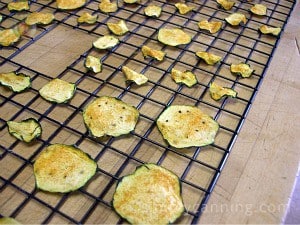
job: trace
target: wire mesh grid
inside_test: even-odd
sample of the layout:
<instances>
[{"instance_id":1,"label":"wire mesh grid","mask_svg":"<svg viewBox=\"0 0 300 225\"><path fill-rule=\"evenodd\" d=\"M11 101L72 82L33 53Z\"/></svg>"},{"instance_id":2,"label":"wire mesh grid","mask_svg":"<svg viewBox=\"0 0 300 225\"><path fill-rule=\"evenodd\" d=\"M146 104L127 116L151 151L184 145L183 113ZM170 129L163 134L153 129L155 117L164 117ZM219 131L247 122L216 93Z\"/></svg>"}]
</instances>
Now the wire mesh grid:
<instances>
[{"instance_id":1,"label":"wire mesh grid","mask_svg":"<svg viewBox=\"0 0 300 225\"><path fill-rule=\"evenodd\" d=\"M0 54L1 72L15 71L25 73L31 77L32 85L26 92L16 94L5 88L0 86L0 137L0 151L1 157L0 168L0 215L15 217L21 222L38 224L45 223L127 223L112 210L111 199L117 183L121 177L134 171L137 166L147 162L159 164L171 170L178 175L182 183L182 194L186 212L177 222L193 224L197 222L219 176L259 87L279 39L268 35L263 35L257 32L259 26L265 24L283 29L295 4L292 0L275 0L263 1L268 10L267 16L260 17L249 13L249 8L257 2L237 1L232 10L228 11L219 8L216 2L207 0L186 2L195 9L186 15L180 15L174 5L176 1L141 1L137 4L128 4L118 1L118 10L114 13L106 14L99 11L99 1L88 1L84 7L73 11L58 10L55 1L42 0L30 2L30 10L23 12L8 12L7 7L8 1L0 1L0 11L2 16L1 29L10 28L23 22L29 13L35 11L52 12L55 16L55 21L51 25L31 27L19 42L9 47L1 47ZM94 158L98 165L97 173L90 182L78 191L65 194L54 194L36 190L32 167L34 160L45 147L54 143L76 145ZM194 105L213 117L221 125L214 144L204 147L193 147L186 149L176 149L169 146L163 139L156 126L156 118L169 106L175 104ZM105 95L116 97L136 107L141 114L135 129L130 134L119 137L108 137L99 140L91 137L83 123L82 112L86 105L95 97ZM69 102L64 104L49 103L40 97L38 90L55 76L77 85L75 97ZM8 135L6 120L19 121L30 117L37 119L43 128L43 133L34 143L26 144ZM106 22L116 22L122 19L125 21L129 29L128 33L119 37L120 43L114 48L107 50L96 50L91 43L104 34L109 34ZM181 28L193 38L190 44L175 47L169 47L157 41L158 29L163 28ZM197 77L198 83L190 88L174 82L169 75L172 68L192 71ZM209 85L212 81L238 91L238 97L234 99L228 98L217 101L210 98ZM149 79L146 85L138 86L133 83L126 82L121 70L123 64L146 75ZM230 71L230 64L240 62L248 63L255 71L251 78L245 79L232 75ZM214 34L199 30L197 23L203 19L223 21L222 29L218 33ZM213 66L207 65L194 55L198 51L208 51L222 57L221 62ZM103 65L102 72L96 74L86 69L83 63L88 55L99 57ZM166 58L161 62L151 58L144 58L140 50L143 45L166 52ZM225 23L223 19L234 12L240 12L245 14L248 20L244 25L233 27ZM149 18L144 15L144 8L151 4L161 6L163 12L159 18ZM92 25L77 24L77 19L84 11L98 16L97 22Z\"/></svg>"}]
</instances>

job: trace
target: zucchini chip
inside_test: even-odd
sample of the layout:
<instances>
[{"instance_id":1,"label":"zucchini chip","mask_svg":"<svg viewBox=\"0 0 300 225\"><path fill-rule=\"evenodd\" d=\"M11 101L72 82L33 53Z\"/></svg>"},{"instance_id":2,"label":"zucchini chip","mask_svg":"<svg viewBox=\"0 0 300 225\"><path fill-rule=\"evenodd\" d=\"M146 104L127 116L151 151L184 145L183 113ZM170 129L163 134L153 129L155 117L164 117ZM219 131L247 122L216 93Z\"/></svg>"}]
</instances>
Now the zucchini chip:
<instances>
[{"instance_id":1,"label":"zucchini chip","mask_svg":"<svg viewBox=\"0 0 300 225\"><path fill-rule=\"evenodd\" d=\"M148 57L148 56L155 59L159 61L162 61L164 58L166 54L165 52L159 50L151 49L150 47L143 45L141 51L142 49L142 53L144 57L144 58Z\"/></svg>"},{"instance_id":2,"label":"zucchini chip","mask_svg":"<svg viewBox=\"0 0 300 225\"><path fill-rule=\"evenodd\" d=\"M259 29L258 31L263 34L269 34L275 36L279 36L280 32L281 32L281 28L279 27L271 27L266 25L262 25Z\"/></svg>"},{"instance_id":3,"label":"zucchini chip","mask_svg":"<svg viewBox=\"0 0 300 225\"><path fill-rule=\"evenodd\" d=\"M125 2L123 3L131 4L138 3L141 1L139 0L122 0Z\"/></svg>"},{"instance_id":4,"label":"zucchini chip","mask_svg":"<svg viewBox=\"0 0 300 225\"><path fill-rule=\"evenodd\" d=\"M227 10L227 11L232 9L232 8L235 4L235 2L227 0L217 0L217 3L219 7L225 10Z\"/></svg>"},{"instance_id":5,"label":"zucchini chip","mask_svg":"<svg viewBox=\"0 0 300 225\"><path fill-rule=\"evenodd\" d=\"M236 75L240 76L244 78L247 78L251 76L254 71L255 70L251 69L249 64L241 63L237 64L231 64L230 69L231 73L235 74Z\"/></svg>"},{"instance_id":6,"label":"zucchini chip","mask_svg":"<svg viewBox=\"0 0 300 225\"><path fill-rule=\"evenodd\" d=\"M18 11L29 10L30 6L29 8L29 4L28 1L15 1L17 2L12 2L8 3L8 5L7 6L9 11Z\"/></svg>"},{"instance_id":7,"label":"zucchini chip","mask_svg":"<svg viewBox=\"0 0 300 225\"><path fill-rule=\"evenodd\" d=\"M94 72L95 73L100 73L102 70L102 64L100 60L101 59L93 56L87 56L86 60L85 61L85 67L90 70Z\"/></svg>"},{"instance_id":8,"label":"zucchini chip","mask_svg":"<svg viewBox=\"0 0 300 225\"><path fill-rule=\"evenodd\" d=\"M107 96L103 96L97 98L88 105L83 112L83 116L84 122L89 131L92 136L97 137L101 137L107 135L116 137L124 134L128 134L129 132L133 131L138 120L139 116L139 111L134 107L116 98Z\"/></svg>"},{"instance_id":9,"label":"zucchini chip","mask_svg":"<svg viewBox=\"0 0 300 225\"><path fill-rule=\"evenodd\" d=\"M144 9L144 13L146 16L153 17L157 18L160 17L162 9L161 7L154 5L150 5L148 6Z\"/></svg>"},{"instance_id":10,"label":"zucchini chip","mask_svg":"<svg viewBox=\"0 0 300 225\"><path fill-rule=\"evenodd\" d=\"M189 6L184 3L176 3L175 6L179 12L179 13L183 15L188 13L192 11L192 9L193 11L195 7Z\"/></svg>"},{"instance_id":11,"label":"zucchini chip","mask_svg":"<svg viewBox=\"0 0 300 225\"><path fill-rule=\"evenodd\" d=\"M80 15L80 16L77 20L78 23L80 23L93 24L97 22L98 16L99 15L91 15L90 13L86 12L84 12L84 13Z\"/></svg>"},{"instance_id":12,"label":"zucchini chip","mask_svg":"<svg viewBox=\"0 0 300 225\"><path fill-rule=\"evenodd\" d=\"M85 5L86 1L87 0L56 0L57 7L58 9L67 10L73 10L81 7Z\"/></svg>"},{"instance_id":13,"label":"zucchini chip","mask_svg":"<svg viewBox=\"0 0 300 225\"><path fill-rule=\"evenodd\" d=\"M37 24L46 25L50 24L55 18L55 17L52 13L34 12L32 13L30 13L25 20L25 23L28 25L33 25Z\"/></svg>"},{"instance_id":14,"label":"zucchini chip","mask_svg":"<svg viewBox=\"0 0 300 225\"><path fill-rule=\"evenodd\" d=\"M165 168L151 163L150 163L137 167L134 173L124 176L118 183L113 198L112 203L113 207L118 214L132 224L164 224L166 225L174 222L182 215L185 210L181 194L181 183L177 175Z\"/></svg>"},{"instance_id":15,"label":"zucchini chip","mask_svg":"<svg viewBox=\"0 0 300 225\"><path fill-rule=\"evenodd\" d=\"M121 20L117 23L115 23L107 22L107 25L110 31L114 34L120 36L125 34L129 31L125 21L123 20Z\"/></svg>"},{"instance_id":16,"label":"zucchini chip","mask_svg":"<svg viewBox=\"0 0 300 225\"><path fill-rule=\"evenodd\" d=\"M33 118L30 118L23 120L20 122L11 121L7 121L8 128L8 132L13 136L19 140L23 141L27 143L31 142L32 141L36 138L40 136L42 132L42 130L41 126L37 120Z\"/></svg>"},{"instance_id":17,"label":"zucchini chip","mask_svg":"<svg viewBox=\"0 0 300 225\"><path fill-rule=\"evenodd\" d=\"M182 83L189 87L191 87L197 83L197 79L195 75L191 71L187 71L183 72L175 69L173 68L171 71L171 78L177 83Z\"/></svg>"},{"instance_id":18,"label":"zucchini chip","mask_svg":"<svg viewBox=\"0 0 300 225\"><path fill-rule=\"evenodd\" d=\"M113 36L109 35L104 35L106 36L103 36L99 38L95 41L93 42L93 46L96 48L101 50L106 49L112 48L116 46L119 42L119 39Z\"/></svg>"},{"instance_id":19,"label":"zucchini chip","mask_svg":"<svg viewBox=\"0 0 300 225\"><path fill-rule=\"evenodd\" d=\"M207 20L203 20L203 21L198 22L198 26L200 29L209 31L211 34L216 33L220 30L222 26L222 22L218 21L214 21L208 22Z\"/></svg>"},{"instance_id":20,"label":"zucchini chip","mask_svg":"<svg viewBox=\"0 0 300 225\"><path fill-rule=\"evenodd\" d=\"M22 224L15 219L11 217L3 217L1 218L0 219L0 224L4 224L8 225L9 224L21 225Z\"/></svg>"},{"instance_id":21,"label":"zucchini chip","mask_svg":"<svg viewBox=\"0 0 300 225\"><path fill-rule=\"evenodd\" d=\"M31 80L30 76L26 75L22 73L17 74L16 72L10 72L6 73L0 73L0 84L7 87L12 90L12 91L17 93L21 92L25 90L31 86Z\"/></svg>"},{"instance_id":22,"label":"zucchini chip","mask_svg":"<svg viewBox=\"0 0 300 225\"><path fill-rule=\"evenodd\" d=\"M267 14L267 7L265 5L261 4L254 4L250 9L251 12L256 15L263 16Z\"/></svg>"},{"instance_id":23,"label":"zucchini chip","mask_svg":"<svg viewBox=\"0 0 300 225\"><path fill-rule=\"evenodd\" d=\"M197 56L203 60L209 65L214 65L219 62L223 58L214 54L202 51L198 51L200 52L196 52L196 56Z\"/></svg>"},{"instance_id":24,"label":"zucchini chip","mask_svg":"<svg viewBox=\"0 0 300 225\"><path fill-rule=\"evenodd\" d=\"M224 97L227 96L234 98L237 96L237 92L231 88L223 87L219 85L214 82L211 82L210 85L209 89L211 97L215 100L219 100Z\"/></svg>"},{"instance_id":25,"label":"zucchini chip","mask_svg":"<svg viewBox=\"0 0 300 225\"><path fill-rule=\"evenodd\" d=\"M203 146L208 145L214 142L215 137L219 128L219 124L208 115L204 113L198 108L194 106L177 105L173 105L168 107L159 117L156 122L159 130L163 136L166 141L172 146L178 148L183 148L195 146Z\"/></svg>"},{"instance_id":26,"label":"zucchini chip","mask_svg":"<svg viewBox=\"0 0 300 225\"><path fill-rule=\"evenodd\" d=\"M10 46L19 41L22 35L17 28L10 28L6 29L0 30L0 45L3 46Z\"/></svg>"},{"instance_id":27,"label":"zucchini chip","mask_svg":"<svg viewBox=\"0 0 300 225\"><path fill-rule=\"evenodd\" d=\"M122 72L123 72L125 76L127 81L132 81L136 83L137 85L141 85L146 83L148 80L148 79L145 75L138 73L135 71L131 69L126 66L122 66Z\"/></svg>"},{"instance_id":28,"label":"zucchini chip","mask_svg":"<svg viewBox=\"0 0 300 225\"><path fill-rule=\"evenodd\" d=\"M99 4L99 8L101 12L107 13L111 13L116 12L118 8L117 3L113 3L109 0L101 0L101 2Z\"/></svg>"},{"instance_id":29,"label":"zucchini chip","mask_svg":"<svg viewBox=\"0 0 300 225\"><path fill-rule=\"evenodd\" d=\"M54 144L50 145L43 150L34 163L33 168L37 188L41 190L52 192L64 193L74 191L84 186L95 174L97 169L97 165L95 161L91 159L89 155L74 146L67 145L61 144Z\"/></svg>"},{"instance_id":30,"label":"zucchini chip","mask_svg":"<svg viewBox=\"0 0 300 225\"><path fill-rule=\"evenodd\" d=\"M191 42L191 36L187 34L182 30L177 28L170 29L164 28L160 28L158 34L158 41L166 45L172 46L176 46L184 44L187 44Z\"/></svg>"},{"instance_id":31,"label":"zucchini chip","mask_svg":"<svg viewBox=\"0 0 300 225\"><path fill-rule=\"evenodd\" d=\"M74 95L76 90L76 86L74 83L70 83L66 81L56 78L55 78L49 82L45 85L39 90L39 94L46 100L51 102L60 103L65 103L69 101Z\"/></svg>"},{"instance_id":32,"label":"zucchini chip","mask_svg":"<svg viewBox=\"0 0 300 225\"><path fill-rule=\"evenodd\" d=\"M233 13L224 19L226 20L225 21L229 24L233 26L236 26L240 25L243 21L244 24L246 24L247 20L246 16L244 14L240 13Z\"/></svg>"}]
</instances>

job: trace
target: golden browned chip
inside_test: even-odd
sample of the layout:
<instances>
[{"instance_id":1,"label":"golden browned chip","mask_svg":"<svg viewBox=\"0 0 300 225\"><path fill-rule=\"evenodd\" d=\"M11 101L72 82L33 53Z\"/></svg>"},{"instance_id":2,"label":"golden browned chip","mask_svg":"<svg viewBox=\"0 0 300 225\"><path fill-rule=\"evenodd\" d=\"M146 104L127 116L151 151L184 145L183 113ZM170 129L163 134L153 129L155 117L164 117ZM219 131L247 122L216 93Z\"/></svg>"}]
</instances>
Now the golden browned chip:
<instances>
[{"instance_id":1,"label":"golden browned chip","mask_svg":"<svg viewBox=\"0 0 300 225\"><path fill-rule=\"evenodd\" d=\"M183 44L187 44L191 42L191 36L187 34L182 30L178 28L169 29L167 28L160 28L158 34L158 41L166 45L173 46L181 45Z\"/></svg>"},{"instance_id":2,"label":"golden browned chip","mask_svg":"<svg viewBox=\"0 0 300 225\"><path fill-rule=\"evenodd\" d=\"M179 11L180 14L186 14L192 11L192 9L193 11L195 7L191 6L186 5L188 4L182 3L176 3L175 6Z\"/></svg>"},{"instance_id":3,"label":"golden browned chip","mask_svg":"<svg viewBox=\"0 0 300 225\"><path fill-rule=\"evenodd\" d=\"M141 85L146 83L148 80L148 78L146 76L131 69L126 66L122 66L122 72L123 72L125 76L127 81L132 81L136 83L137 85Z\"/></svg>"},{"instance_id":4,"label":"golden browned chip","mask_svg":"<svg viewBox=\"0 0 300 225\"><path fill-rule=\"evenodd\" d=\"M181 194L181 183L177 175L163 167L149 163L138 167L134 173L124 176L118 183L114 194L112 203L113 207L118 214L132 224L156 224L167 225L176 221L184 212L184 206Z\"/></svg>"},{"instance_id":5,"label":"golden browned chip","mask_svg":"<svg viewBox=\"0 0 300 225\"><path fill-rule=\"evenodd\" d=\"M10 46L15 43L19 41L21 37L21 35L18 29L12 28L8 28L10 29L6 29L0 30L0 45L3 46Z\"/></svg>"},{"instance_id":6,"label":"golden browned chip","mask_svg":"<svg viewBox=\"0 0 300 225\"><path fill-rule=\"evenodd\" d=\"M225 21L231 25L234 26L240 25L243 21L244 24L246 24L247 20L246 16L244 14L240 13L232 13L232 14L225 18Z\"/></svg>"},{"instance_id":7,"label":"golden browned chip","mask_svg":"<svg viewBox=\"0 0 300 225\"><path fill-rule=\"evenodd\" d=\"M206 20L204 20L199 22L198 21L198 25L200 29L206 30L213 34L213 33L217 33L221 28L222 26L222 22L218 21L212 21L210 22Z\"/></svg>"},{"instance_id":8,"label":"golden browned chip","mask_svg":"<svg viewBox=\"0 0 300 225\"><path fill-rule=\"evenodd\" d=\"M219 62L219 61L223 58L214 54L202 51L198 51L197 53L196 51L196 56L197 56L202 59L209 65L213 65Z\"/></svg>"},{"instance_id":9,"label":"golden browned chip","mask_svg":"<svg viewBox=\"0 0 300 225\"><path fill-rule=\"evenodd\" d=\"M256 15L263 16L267 14L267 7L265 5L261 4L254 4L250 9L251 12Z\"/></svg>"},{"instance_id":10,"label":"golden browned chip","mask_svg":"<svg viewBox=\"0 0 300 225\"><path fill-rule=\"evenodd\" d=\"M100 58L89 55L89 57L88 55L85 61L85 67L94 72L94 73L98 73L102 71L102 64L100 60Z\"/></svg>"},{"instance_id":11,"label":"golden browned chip","mask_svg":"<svg viewBox=\"0 0 300 225\"><path fill-rule=\"evenodd\" d=\"M148 57L148 56L158 60L158 61L162 61L164 58L166 54L166 53L160 50L156 50L149 47L145 45L143 45L141 51L142 49L142 53L145 58Z\"/></svg>"},{"instance_id":12,"label":"golden browned chip","mask_svg":"<svg viewBox=\"0 0 300 225\"><path fill-rule=\"evenodd\" d=\"M214 82L211 82L209 88L210 93L211 97L215 100L219 100L225 96L229 96L235 98L237 96L237 92L231 88L223 87L219 85Z\"/></svg>"},{"instance_id":13,"label":"golden browned chip","mask_svg":"<svg viewBox=\"0 0 300 225\"><path fill-rule=\"evenodd\" d=\"M154 17L158 18L161 14L162 8L158 6L154 5L150 5L148 6L144 9L144 11L145 15L150 17Z\"/></svg>"},{"instance_id":14,"label":"golden browned chip","mask_svg":"<svg viewBox=\"0 0 300 225\"><path fill-rule=\"evenodd\" d=\"M33 167L36 184L37 188L45 191L54 192L64 193L76 190L84 186L92 177L96 173L97 165L95 161L91 159L89 155L88 155L77 147L68 145L60 144L54 144L50 145L43 150L34 163Z\"/></svg>"},{"instance_id":15,"label":"golden browned chip","mask_svg":"<svg viewBox=\"0 0 300 225\"><path fill-rule=\"evenodd\" d=\"M92 136L97 137L101 137L106 135L113 136L119 136L123 134L127 134L134 129L139 117L139 111L134 107L116 98L107 96L99 97L90 103L84 110L83 115L84 122Z\"/></svg>"},{"instance_id":16,"label":"golden browned chip","mask_svg":"<svg viewBox=\"0 0 300 225\"><path fill-rule=\"evenodd\" d=\"M66 81L62 80L58 78L54 78L49 82L42 87L39 91L39 94L46 100L51 102L60 103L64 103L69 101L74 95L76 90L76 86L74 83L70 83Z\"/></svg>"},{"instance_id":17,"label":"golden browned chip","mask_svg":"<svg viewBox=\"0 0 300 225\"><path fill-rule=\"evenodd\" d=\"M28 15L25 21L26 24L29 25L39 24L46 25L51 23L55 18L55 16L51 13L37 12L33 12Z\"/></svg>"},{"instance_id":18,"label":"golden browned chip","mask_svg":"<svg viewBox=\"0 0 300 225\"><path fill-rule=\"evenodd\" d=\"M7 6L9 11L18 11L29 10L30 6L29 8L29 4L28 1L18 1L14 2L15 1L8 3L8 5Z\"/></svg>"},{"instance_id":19,"label":"golden browned chip","mask_svg":"<svg viewBox=\"0 0 300 225\"><path fill-rule=\"evenodd\" d=\"M112 2L109 0L101 0L100 4L99 2L99 7L100 11L104 12L105 13L111 13L116 12L118 8L117 3L113 2Z\"/></svg>"},{"instance_id":20,"label":"golden browned chip","mask_svg":"<svg viewBox=\"0 0 300 225\"><path fill-rule=\"evenodd\" d=\"M243 78L247 78L251 76L254 71L255 70L251 69L250 65L245 63L241 63L237 64L231 64L230 69L231 72L236 75L242 76Z\"/></svg>"},{"instance_id":21,"label":"golden browned chip","mask_svg":"<svg viewBox=\"0 0 300 225\"><path fill-rule=\"evenodd\" d=\"M26 75L22 73L10 72L6 73L0 73L0 84L7 87L12 90L12 91L17 93L21 92L25 90L31 86L31 80L30 76Z\"/></svg>"},{"instance_id":22,"label":"golden browned chip","mask_svg":"<svg viewBox=\"0 0 300 225\"><path fill-rule=\"evenodd\" d=\"M73 10L81 7L85 5L86 1L87 0L56 0L57 6L57 8L64 10Z\"/></svg>"},{"instance_id":23,"label":"golden browned chip","mask_svg":"<svg viewBox=\"0 0 300 225\"><path fill-rule=\"evenodd\" d=\"M235 5L235 2L227 0L217 0L217 2L219 6L220 7L226 10L231 10L234 5Z\"/></svg>"},{"instance_id":24,"label":"golden browned chip","mask_svg":"<svg viewBox=\"0 0 300 225\"><path fill-rule=\"evenodd\" d=\"M93 42L93 46L98 49L102 50L103 49L113 48L115 46L119 43L119 39L113 36L109 35L104 35L106 36L103 36L99 38L95 41Z\"/></svg>"},{"instance_id":25,"label":"golden browned chip","mask_svg":"<svg viewBox=\"0 0 300 225\"><path fill-rule=\"evenodd\" d=\"M98 16L99 15L91 15L90 13L86 12L84 12L84 14L83 12L77 20L78 23L82 23L93 24L97 22Z\"/></svg>"},{"instance_id":26,"label":"golden browned chip","mask_svg":"<svg viewBox=\"0 0 300 225\"><path fill-rule=\"evenodd\" d=\"M281 30L281 28L279 27L271 27L266 25L262 25L261 27L260 25L259 31L260 33L265 34L269 34L274 36L278 36L280 34Z\"/></svg>"},{"instance_id":27,"label":"golden browned chip","mask_svg":"<svg viewBox=\"0 0 300 225\"><path fill-rule=\"evenodd\" d=\"M214 142L215 137L219 128L219 124L208 115L204 113L198 108L194 106L176 105L172 105L167 108L159 117L156 122L158 127L164 138L172 146L178 148L184 148L194 146L203 146L208 145Z\"/></svg>"},{"instance_id":28,"label":"golden browned chip","mask_svg":"<svg viewBox=\"0 0 300 225\"><path fill-rule=\"evenodd\" d=\"M171 71L171 78L177 83L182 83L189 87L191 87L197 83L197 79L195 75L195 74L190 71L185 71L183 72L179 70L173 68Z\"/></svg>"},{"instance_id":29,"label":"golden browned chip","mask_svg":"<svg viewBox=\"0 0 300 225\"><path fill-rule=\"evenodd\" d=\"M123 20L118 21L120 22L115 23L107 22L107 25L110 31L114 34L120 36L126 34L129 30L127 26L125 21Z\"/></svg>"}]
</instances>

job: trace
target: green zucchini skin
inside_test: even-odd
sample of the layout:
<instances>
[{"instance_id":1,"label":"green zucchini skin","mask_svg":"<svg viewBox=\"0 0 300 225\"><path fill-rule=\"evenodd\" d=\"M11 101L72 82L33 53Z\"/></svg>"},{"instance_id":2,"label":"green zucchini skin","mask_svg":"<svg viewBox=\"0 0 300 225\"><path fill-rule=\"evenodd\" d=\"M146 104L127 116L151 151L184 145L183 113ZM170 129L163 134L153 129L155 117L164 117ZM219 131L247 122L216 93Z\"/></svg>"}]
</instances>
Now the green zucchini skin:
<instances>
[{"instance_id":1,"label":"green zucchini skin","mask_svg":"<svg viewBox=\"0 0 300 225\"><path fill-rule=\"evenodd\" d=\"M7 73L0 73L0 84L8 88L14 92L16 93L20 93L26 90L31 87L31 77L23 73L9 72Z\"/></svg>"}]
</instances>

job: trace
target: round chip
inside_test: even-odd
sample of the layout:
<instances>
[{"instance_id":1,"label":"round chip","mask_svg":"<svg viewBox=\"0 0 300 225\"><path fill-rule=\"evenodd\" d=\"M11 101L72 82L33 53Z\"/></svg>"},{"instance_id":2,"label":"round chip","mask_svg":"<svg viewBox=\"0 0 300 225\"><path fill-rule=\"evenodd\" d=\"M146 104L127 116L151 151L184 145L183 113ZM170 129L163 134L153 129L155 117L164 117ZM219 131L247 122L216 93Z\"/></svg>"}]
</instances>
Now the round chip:
<instances>
[{"instance_id":1,"label":"round chip","mask_svg":"<svg viewBox=\"0 0 300 225\"><path fill-rule=\"evenodd\" d=\"M33 167L36 184L37 188L46 191L53 192L57 192L64 193L76 190L84 186L91 178L95 174L97 169L97 165L95 161L90 158L91 157L81 150L73 146L61 144L54 144L47 147L43 150L34 163Z\"/></svg>"},{"instance_id":2,"label":"round chip","mask_svg":"<svg viewBox=\"0 0 300 225\"><path fill-rule=\"evenodd\" d=\"M79 8L85 5L86 1L87 0L56 0L57 6L57 8L64 10L71 10Z\"/></svg>"},{"instance_id":3,"label":"round chip","mask_svg":"<svg viewBox=\"0 0 300 225\"><path fill-rule=\"evenodd\" d=\"M27 89L31 86L31 80L30 76L26 75L22 73L10 72L6 73L0 73L0 84L9 88L10 89L14 92L19 93L26 90Z\"/></svg>"},{"instance_id":4,"label":"round chip","mask_svg":"<svg viewBox=\"0 0 300 225\"><path fill-rule=\"evenodd\" d=\"M93 46L98 49L102 50L103 49L107 49L112 48L118 44L119 43L119 39L113 36L109 35L104 35L106 36L103 36L99 38L95 41L93 42Z\"/></svg>"},{"instance_id":5,"label":"round chip","mask_svg":"<svg viewBox=\"0 0 300 225\"><path fill-rule=\"evenodd\" d=\"M166 45L172 46L176 46L184 44L187 44L191 42L191 36L187 34L182 30L177 28L170 29L166 28L161 28L158 33L158 41Z\"/></svg>"},{"instance_id":6,"label":"round chip","mask_svg":"<svg viewBox=\"0 0 300 225\"><path fill-rule=\"evenodd\" d=\"M263 16L267 14L267 7L265 5L261 4L254 4L250 9L251 12L256 15Z\"/></svg>"},{"instance_id":7,"label":"round chip","mask_svg":"<svg viewBox=\"0 0 300 225\"><path fill-rule=\"evenodd\" d=\"M113 207L120 216L132 224L169 224L174 222L184 213L184 206L181 194L181 184L179 179L176 174L160 166L154 164L148 163L137 168L135 172L124 177L119 181L114 194L112 203Z\"/></svg>"},{"instance_id":8,"label":"round chip","mask_svg":"<svg viewBox=\"0 0 300 225\"><path fill-rule=\"evenodd\" d=\"M107 96L99 97L90 103L84 110L83 115L84 122L91 134L95 137L101 137L106 135L115 136L119 136L123 134L127 134L134 129L139 117L139 111L134 107L116 98Z\"/></svg>"},{"instance_id":9,"label":"round chip","mask_svg":"<svg viewBox=\"0 0 300 225\"><path fill-rule=\"evenodd\" d=\"M150 5L148 6L144 9L144 11L145 15L150 17L154 17L158 18L161 14L162 8L158 6L154 5Z\"/></svg>"},{"instance_id":10,"label":"round chip","mask_svg":"<svg viewBox=\"0 0 300 225\"><path fill-rule=\"evenodd\" d=\"M10 46L15 43L19 41L21 37L20 31L19 33L18 30L13 28L10 28L6 29L0 30L0 45L3 46Z\"/></svg>"},{"instance_id":11,"label":"round chip","mask_svg":"<svg viewBox=\"0 0 300 225\"><path fill-rule=\"evenodd\" d=\"M196 146L204 146L213 143L219 127L219 124L208 115L204 113L198 108L194 106L174 105L167 108L159 117L157 121L157 125L165 140L167 140L170 145L177 148L182 148Z\"/></svg>"}]
</instances>

